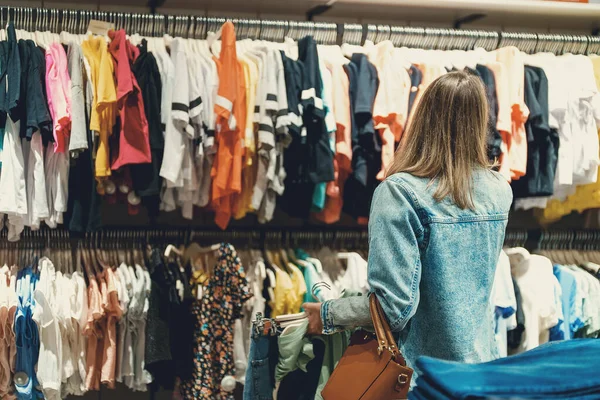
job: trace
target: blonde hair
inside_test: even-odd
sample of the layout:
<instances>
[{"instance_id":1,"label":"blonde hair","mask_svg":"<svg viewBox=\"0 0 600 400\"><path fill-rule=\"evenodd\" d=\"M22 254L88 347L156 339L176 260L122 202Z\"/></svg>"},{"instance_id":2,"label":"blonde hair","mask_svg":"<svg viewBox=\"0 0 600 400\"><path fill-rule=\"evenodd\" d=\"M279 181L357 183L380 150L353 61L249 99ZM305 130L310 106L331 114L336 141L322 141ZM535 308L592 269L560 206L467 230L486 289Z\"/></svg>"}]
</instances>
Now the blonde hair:
<instances>
[{"instance_id":1,"label":"blonde hair","mask_svg":"<svg viewBox=\"0 0 600 400\"><path fill-rule=\"evenodd\" d=\"M388 171L387 176L400 172L405 172L420 177L431 178L431 182L438 181L434 197L438 202L449 196L461 209L474 208L472 196L472 176L475 168L491 168L486 151L486 140L488 121L488 104L483 84L479 77L463 72L451 72L437 79L427 88L414 112L411 122L401 141L400 145L395 154L393 162Z\"/></svg>"}]
</instances>

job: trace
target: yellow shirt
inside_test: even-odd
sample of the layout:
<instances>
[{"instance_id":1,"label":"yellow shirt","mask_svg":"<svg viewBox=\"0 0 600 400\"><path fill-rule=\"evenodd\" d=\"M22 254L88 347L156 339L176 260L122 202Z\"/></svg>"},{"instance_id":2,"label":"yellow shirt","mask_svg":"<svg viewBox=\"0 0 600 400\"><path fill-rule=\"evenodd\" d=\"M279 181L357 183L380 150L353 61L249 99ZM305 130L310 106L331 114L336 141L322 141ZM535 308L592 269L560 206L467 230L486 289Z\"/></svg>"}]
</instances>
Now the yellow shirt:
<instances>
[{"instance_id":1,"label":"yellow shirt","mask_svg":"<svg viewBox=\"0 0 600 400\"><path fill-rule=\"evenodd\" d=\"M272 309L271 317L274 318L278 316L293 313L291 308L294 302L294 297L292 293L294 289L294 285L290 276L284 271L276 267L275 273L276 277L276 284L274 290L274 297L271 302L270 305Z\"/></svg>"},{"instance_id":2,"label":"yellow shirt","mask_svg":"<svg viewBox=\"0 0 600 400\"><path fill-rule=\"evenodd\" d=\"M295 265L289 263L288 267L291 271L291 277L293 288L291 292L289 305L290 309L290 313L294 314L300 312L304 299L307 289L303 274Z\"/></svg>"},{"instance_id":3,"label":"yellow shirt","mask_svg":"<svg viewBox=\"0 0 600 400\"><path fill-rule=\"evenodd\" d=\"M109 139L116 120L116 87L114 79L114 65L111 56L108 52L106 39L100 36L94 37L90 37L81 44L83 53L90 67L92 85L94 94L93 99L92 110L90 118L90 130L97 132L99 139L98 148L95 157L95 170L96 178L103 178L111 175L110 164L110 154Z\"/></svg>"},{"instance_id":4,"label":"yellow shirt","mask_svg":"<svg viewBox=\"0 0 600 400\"><path fill-rule=\"evenodd\" d=\"M550 223L558 220L574 211L576 211L580 213L587 209L600 208L600 181L585 185L577 186L575 193L569 196L563 201L553 200L549 201L545 209L538 211L537 215L541 223ZM600 87L600 56L590 56L593 65L596 84ZM600 175L600 167L598 171Z\"/></svg>"},{"instance_id":5,"label":"yellow shirt","mask_svg":"<svg viewBox=\"0 0 600 400\"><path fill-rule=\"evenodd\" d=\"M241 219L245 217L248 212L252 212L252 195L256 180L258 164L256 158L256 133L254 127L254 110L256 102L256 95L258 80L258 68L254 62L249 59L242 59L241 62L244 72L245 79L247 115L246 123L244 128L244 138L245 156L242 173L242 191L240 195L236 200L234 215L234 219Z\"/></svg>"}]
</instances>

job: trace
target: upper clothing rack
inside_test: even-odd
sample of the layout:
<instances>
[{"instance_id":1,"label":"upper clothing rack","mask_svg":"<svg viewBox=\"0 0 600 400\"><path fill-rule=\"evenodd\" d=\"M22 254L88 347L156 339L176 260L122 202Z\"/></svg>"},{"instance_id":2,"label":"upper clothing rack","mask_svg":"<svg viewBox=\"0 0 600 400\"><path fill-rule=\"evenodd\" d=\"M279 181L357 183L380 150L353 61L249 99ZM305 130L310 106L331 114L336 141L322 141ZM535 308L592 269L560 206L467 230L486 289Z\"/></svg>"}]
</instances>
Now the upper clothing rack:
<instances>
[{"instance_id":1,"label":"upper clothing rack","mask_svg":"<svg viewBox=\"0 0 600 400\"><path fill-rule=\"evenodd\" d=\"M239 39L247 38L274 41L281 41L286 37L297 39L311 34L320 44L361 44L368 40L376 43L386 40L391 40L395 46L401 46L443 50L460 49L464 50L480 47L490 50L505 46L513 45L526 52L543 52L585 54L600 52L600 37L592 35L580 35L457 29L414 27L367 24L342 24L323 22L252 19L180 15L167 15L78 10L14 7L0 7L0 25L4 26L9 21L14 23L17 29L49 31L59 33L64 30L74 33L84 34L91 20L101 20L111 22L117 29L122 28L129 33L137 33L144 36L161 36L166 33L175 36L203 39L211 32L216 32L225 20L232 20L236 28L236 34Z\"/></svg>"}]
</instances>

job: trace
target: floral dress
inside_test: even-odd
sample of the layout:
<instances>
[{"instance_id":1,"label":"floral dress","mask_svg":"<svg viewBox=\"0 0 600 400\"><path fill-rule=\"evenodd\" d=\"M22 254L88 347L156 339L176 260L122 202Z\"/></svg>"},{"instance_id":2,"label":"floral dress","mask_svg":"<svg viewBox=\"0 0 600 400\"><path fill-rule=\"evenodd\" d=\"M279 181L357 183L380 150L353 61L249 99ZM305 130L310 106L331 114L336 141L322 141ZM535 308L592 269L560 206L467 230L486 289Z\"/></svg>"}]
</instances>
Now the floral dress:
<instances>
[{"instance_id":1,"label":"floral dress","mask_svg":"<svg viewBox=\"0 0 600 400\"><path fill-rule=\"evenodd\" d=\"M203 282L202 298L192 303L191 310L195 322L194 339L193 371L190 379L182 382L181 393L185 399L228 400L233 400L233 392L227 392L221 389L221 381L226 375L235 376L233 353L233 331L235 319L241 318L242 305L252 296L249 292L247 280L239 258L234 248L231 244L222 243L218 251L218 260L213 273L210 278Z\"/></svg>"}]
</instances>

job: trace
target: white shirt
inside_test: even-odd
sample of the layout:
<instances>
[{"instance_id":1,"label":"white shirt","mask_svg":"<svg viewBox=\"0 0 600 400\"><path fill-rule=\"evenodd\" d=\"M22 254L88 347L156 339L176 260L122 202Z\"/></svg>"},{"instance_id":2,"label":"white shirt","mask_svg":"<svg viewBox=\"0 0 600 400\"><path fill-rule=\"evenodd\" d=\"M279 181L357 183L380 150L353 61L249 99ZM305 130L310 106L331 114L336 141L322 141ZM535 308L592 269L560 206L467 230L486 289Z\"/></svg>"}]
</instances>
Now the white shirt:
<instances>
[{"instance_id":1,"label":"white shirt","mask_svg":"<svg viewBox=\"0 0 600 400\"><path fill-rule=\"evenodd\" d=\"M493 303L494 313L496 325L495 330L495 340L498 350L498 357L507 357L507 331L517 328L516 314L517 304L511 274L511 268L509 258L505 252L501 252L496 269L495 276L492 288L492 294L491 298Z\"/></svg>"},{"instance_id":2,"label":"white shirt","mask_svg":"<svg viewBox=\"0 0 600 400\"><path fill-rule=\"evenodd\" d=\"M53 263L45 257L39 260L40 277L34 291L35 307L33 318L37 325L39 330L40 346L39 356L37 365L36 374L45 398L49 400L57 400L61 399L62 365L63 365L62 352L62 339L56 312L56 273Z\"/></svg>"},{"instance_id":3,"label":"white shirt","mask_svg":"<svg viewBox=\"0 0 600 400\"><path fill-rule=\"evenodd\" d=\"M517 349L511 350L510 354L514 354L529 350L549 341L549 330L558 324L562 311L559 299L557 302L557 293L560 293L560 284L554 275L551 261L545 257L537 255L532 255L522 248L507 249L506 252L510 259L512 274L520 289L522 300L522 307L525 318L525 329L521 343Z\"/></svg>"},{"instance_id":4,"label":"white shirt","mask_svg":"<svg viewBox=\"0 0 600 400\"><path fill-rule=\"evenodd\" d=\"M47 195L46 182L46 178L44 168L44 150L40 132L34 132L30 141L26 139L21 139L24 154L27 197L28 206L28 213L25 218L25 225L30 227L35 230L39 229L41 221L50 217Z\"/></svg>"},{"instance_id":5,"label":"white shirt","mask_svg":"<svg viewBox=\"0 0 600 400\"><path fill-rule=\"evenodd\" d=\"M2 158L2 170L0 176L0 206L0 214L6 214L8 217L8 241L19 241L20 235L24 228L24 219L28 212L27 196L23 152L19 135L20 125L20 121L14 122L8 115L7 119L3 145Z\"/></svg>"}]
</instances>

